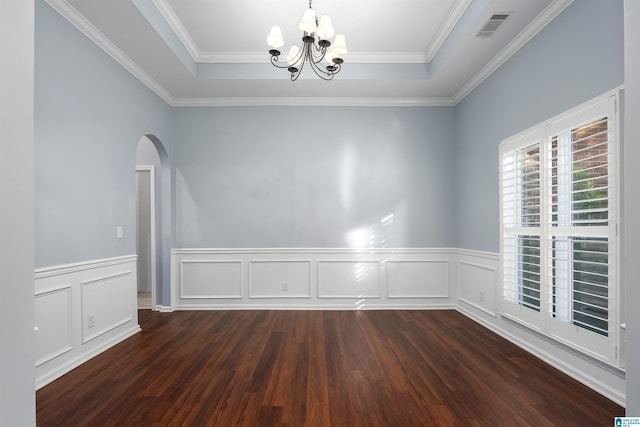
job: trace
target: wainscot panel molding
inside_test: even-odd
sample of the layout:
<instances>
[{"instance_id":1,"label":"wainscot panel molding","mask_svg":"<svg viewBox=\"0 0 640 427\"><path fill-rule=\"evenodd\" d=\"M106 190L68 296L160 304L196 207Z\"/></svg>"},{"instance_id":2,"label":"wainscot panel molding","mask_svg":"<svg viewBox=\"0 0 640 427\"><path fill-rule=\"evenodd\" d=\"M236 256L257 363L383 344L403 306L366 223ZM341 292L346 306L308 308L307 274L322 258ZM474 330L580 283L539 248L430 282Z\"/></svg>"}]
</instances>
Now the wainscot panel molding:
<instances>
[{"instance_id":1,"label":"wainscot panel molding","mask_svg":"<svg viewBox=\"0 0 640 427\"><path fill-rule=\"evenodd\" d=\"M526 328L501 315L499 302L502 291L500 281L500 255L495 253L458 249L456 258L455 281L451 286L458 291L458 311L570 376L624 407L626 390L624 371L611 366L592 358L558 342Z\"/></svg>"},{"instance_id":2,"label":"wainscot panel molding","mask_svg":"<svg viewBox=\"0 0 640 427\"><path fill-rule=\"evenodd\" d=\"M112 346L138 332L136 283L137 271L137 257L134 255L42 268L35 270L35 297L36 390L42 387Z\"/></svg>"},{"instance_id":3,"label":"wainscot panel molding","mask_svg":"<svg viewBox=\"0 0 640 427\"><path fill-rule=\"evenodd\" d=\"M180 299L207 299L230 298L240 299L243 295L242 261L238 260L208 260L189 259L185 260L180 260Z\"/></svg>"},{"instance_id":4,"label":"wainscot panel molding","mask_svg":"<svg viewBox=\"0 0 640 427\"><path fill-rule=\"evenodd\" d=\"M499 282L499 267L500 261L499 254L475 251L463 250L459 250L458 254L456 271L457 277L458 300L463 304L469 305L486 313L496 318L498 312Z\"/></svg>"},{"instance_id":5,"label":"wainscot panel molding","mask_svg":"<svg viewBox=\"0 0 640 427\"><path fill-rule=\"evenodd\" d=\"M317 267L318 272L317 283L317 295L319 299L330 298L349 298L353 299L358 298L380 298L380 276L381 262L376 260L317 260Z\"/></svg>"},{"instance_id":6,"label":"wainscot panel molding","mask_svg":"<svg viewBox=\"0 0 640 427\"><path fill-rule=\"evenodd\" d=\"M311 260L251 260L249 263L249 298L311 298Z\"/></svg>"},{"instance_id":7,"label":"wainscot panel molding","mask_svg":"<svg viewBox=\"0 0 640 427\"><path fill-rule=\"evenodd\" d=\"M386 262L387 281L388 285L387 294L387 298L447 298L450 296L449 275L450 264L449 260L390 260Z\"/></svg>"},{"instance_id":8,"label":"wainscot panel molding","mask_svg":"<svg viewBox=\"0 0 640 427\"><path fill-rule=\"evenodd\" d=\"M70 284L64 284L56 288L36 292L34 304L35 322L37 328L36 343L36 359L35 366L37 367L73 349L72 337L71 294L72 285Z\"/></svg>"},{"instance_id":9,"label":"wainscot panel molding","mask_svg":"<svg viewBox=\"0 0 640 427\"><path fill-rule=\"evenodd\" d=\"M252 248L230 249L185 248L172 250L172 308L178 310L201 309L352 309L454 309L456 300L449 286L457 251L447 248L350 249L340 248ZM215 268L201 269L198 274L185 275L182 271L185 262L194 263L236 263L241 269L233 279L217 275ZM198 298L184 293L184 289L192 289ZM236 295L231 299L222 299L219 295Z\"/></svg>"},{"instance_id":10,"label":"wainscot panel molding","mask_svg":"<svg viewBox=\"0 0 640 427\"><path fill-rule=\"evenodd\" d=\"M137 307L132 307L132 300L129 294L132 270L125 271L87 280L81 282L82 337L82 343L84 344L132 320L132 312L137 311ZM105 301L110 302L105 305Z\"/></svg>"}]
</instances>

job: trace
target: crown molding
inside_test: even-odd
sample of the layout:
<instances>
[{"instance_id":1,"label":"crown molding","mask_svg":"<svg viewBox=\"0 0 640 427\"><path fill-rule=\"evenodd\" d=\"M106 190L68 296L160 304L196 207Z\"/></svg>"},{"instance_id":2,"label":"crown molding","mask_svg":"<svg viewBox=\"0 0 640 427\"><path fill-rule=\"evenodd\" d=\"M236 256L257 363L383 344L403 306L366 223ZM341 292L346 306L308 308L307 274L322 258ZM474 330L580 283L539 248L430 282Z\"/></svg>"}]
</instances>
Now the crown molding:
<instances>
[{"instance_id":1,"label":"crown molding","mask_svg":"<svg viewBox=\"0 0 640 427\"><path fill-rule=\"evenodd\" d=\"M166 0L152 0L152 2L161 14L165 20L182 43L191 56L194 62L201 62L199 58L203 55L202 54L182 23L175 13L173 9Z\"/></svg>"},{"instance_id":2,"label":"crown molding","mask_svg":"<svg viewBox=\"0 0 640 427\"><path fill-rule=\"evenodd\" d=\"M297 97L269 97L241 98L181 98L175 99L172 105L174 107L238 107L261 106L333 106L338 107L342 106L347 107L414 107L437 106L454 106L455 104L452 98L323 98L311 97L307 98Z\"/></svg>"},{"instance_id":3,"label":"crown molding","mask_svg":"<svg viewBox=\"0 0 640 427\"><path fill-rule=\"evenodd\" d=\"M438 31L435 37L430 44L426 52L425 58L425 62L430 63L451 33L473 0L458 0L450 12L447 18Z\"/></svg>"},{"instance_id":4,"label":"crown molding","mask_svg":"<svg viewBox=\"0 0 640 427\"><path fill-rule=\"evenodd\" d=\"M510 58L544 28L573 2L573 0L555 0L533 21L497 55L477 74L470 80L454 95L453 99L456 104L460 102Z\"/></svg>"},{"instance_id":5,"label":"crown molding","mask_svg":"<svg viewBox=\"0 0 640 427\"><path fill-rule=\"evenodd\" d=\"M141 81L145 85L168 104L172 105L175 98L150 76L139 67L136 63L117 47L103 34L65 0L45 0L51 7L67 20L129 72Z\"/></svg>"}]
</instances>

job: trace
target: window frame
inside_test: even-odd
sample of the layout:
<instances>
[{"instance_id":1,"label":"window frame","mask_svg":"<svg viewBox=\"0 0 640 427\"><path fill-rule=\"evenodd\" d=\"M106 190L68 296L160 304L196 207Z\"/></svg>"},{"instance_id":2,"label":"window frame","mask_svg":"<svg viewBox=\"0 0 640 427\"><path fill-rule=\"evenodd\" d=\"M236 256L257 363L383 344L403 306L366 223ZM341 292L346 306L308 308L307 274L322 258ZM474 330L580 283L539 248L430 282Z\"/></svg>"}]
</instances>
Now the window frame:
<instances>
[{"instance_id":1,"label":"window frame","mask_svg":"<svg viewBox=\"0 0 640 427\"><path fill-rule=\"evenodd\" d=\"M617 367L624 367L621 336L622 314L620 268L620 253L621 238L618 234L622 199L622 168L619 154L622 148L620 103L622 98L622 89L615 89L502 141L499 147L500 276L500 316L514 321L601 361ZM608 278L607 291L608 337L554 316L552 309L553 301L552 239L558 236L571 238L589 236L591 231L582 226L564 227L564 234L552 225L552 192L551 139L564 131L577 128L603 116L607 117L608 147L608 221L607 230ZM512 205L520 190L509 181L508 156L537 145L540 157L539 182L540 206L540 222L537 227L519 226L510 218ZM518 273L522 267L514 260L513 249L507 244L519 236L540 236L540 301L539 310L526 308L513 294L518 285L514 280L513 270ZM568 290L572 297L567 307L570 313L574 311L573 290ZM596 226L599 230L593 233L599 237L605 227ZM587 234L570 234L579 228ZM575 280L569 276L569 280L572 285ZM516 206L515 217L519 215ZM515 196L508 191L516 191ZM520 251L517 245L514 251Z\"/></svg>"}]
</instances>

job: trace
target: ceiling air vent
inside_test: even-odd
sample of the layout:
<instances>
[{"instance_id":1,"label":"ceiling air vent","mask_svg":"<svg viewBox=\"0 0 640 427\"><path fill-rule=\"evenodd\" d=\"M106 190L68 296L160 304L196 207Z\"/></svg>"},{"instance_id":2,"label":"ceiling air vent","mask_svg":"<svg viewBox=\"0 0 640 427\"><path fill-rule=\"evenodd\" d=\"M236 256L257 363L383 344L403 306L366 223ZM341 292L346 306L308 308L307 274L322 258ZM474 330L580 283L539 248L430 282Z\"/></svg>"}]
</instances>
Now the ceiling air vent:
<instances>
[{"instance_id":1,"label":"ceiling air vent","mask_svg":"<svg viewBox=\"0 0 640 427\"><path fill-rule=\"evenodd\" d=\"M510 15L503 13L501 14L493 14L485 24L476 36L476 37L485 38L489 37L495 33L495 32L500 26Z\"/></svg>"}]
</instances>

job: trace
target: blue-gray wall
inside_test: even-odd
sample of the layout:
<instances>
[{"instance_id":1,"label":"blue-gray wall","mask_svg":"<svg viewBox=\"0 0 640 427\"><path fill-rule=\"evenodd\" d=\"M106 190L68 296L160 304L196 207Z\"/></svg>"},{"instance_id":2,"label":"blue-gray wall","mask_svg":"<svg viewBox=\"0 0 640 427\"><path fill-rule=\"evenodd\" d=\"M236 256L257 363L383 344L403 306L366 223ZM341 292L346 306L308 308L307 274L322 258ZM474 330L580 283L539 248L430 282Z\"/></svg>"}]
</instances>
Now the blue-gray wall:
<instances>
[{"instance_id":1,"label":"blue-gray wall","mask_svg":"<svg viewBox=\"0 0 640 427\"><path fill-rule=\"evenodd\" d=\"M605 92L623 84L623 0L604 1L600 0L576 0L559 16L461 102L456 106L456 144L457 196L456 246L467 249L499 252L498 146L502 140Z\"/></svg>"},{"instance_id":2,"label":"blue-gray wall","mask_svg":"<svg viewBox=\"0 0 640 427\"><path fill-rule=\"evenodd\" d=\"M364 107L360 108L291 107L213 108L180 108L175 110L176 247L197 247L259 248L268 247L448 247L454 244L453 210L455 185L454 132L454 109L449 107L399 108Z\"/></svg>"},{"instance_id":3,"label":"blue-gray wall","mask_svg":"<svg viewBox=\"0 0 640 427\"><path fill-rule=\"evenodd\" d=\"M143 134L154 134L168 147L175 138L175 247L347 247L355 245L349 234L354 230L371 229L374 237L367 247L457 247L491 251L498 251L498 209L497 148L500 140L623 83L622 1L578 0L456 107L376 108L273 107L269 108L170 108L40 0L36 2L36 103L35 107L36 181L36 267L135 253L135 194L134 175L136 143ZM125 239L115 239L115 226L124 225ZM393 224L379 222L393 213Z\"/></svg>"},{"instance_id":4,"label":"blue-gray wall","mask_svg":"<svg viewBox=\"0 0 640 427\"><path fill-rule=\"evenodd\" d=\"M135 229L135 172L136 150L139 139L146 134L154 134L170 149L173 132L171 108L56 12L41 0L35 1L35 231L35 267L43 267L134 254L136 250ZM116 240L116 226L124 226L124 238Z\"/></svg>"}]
</instances>

